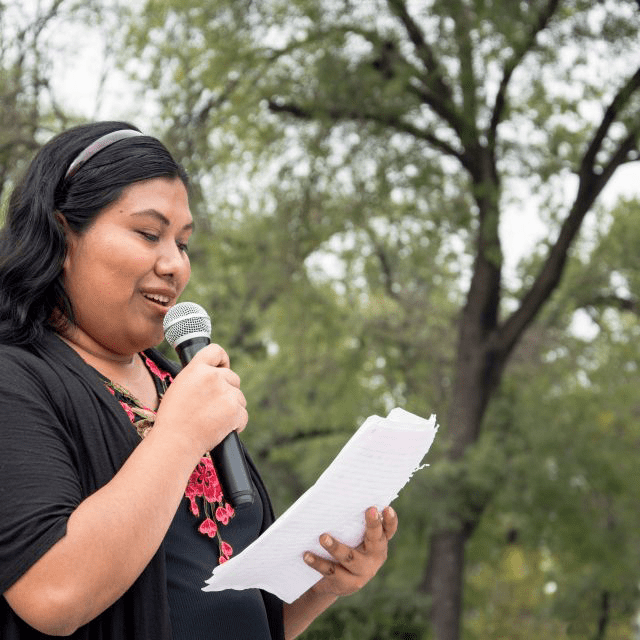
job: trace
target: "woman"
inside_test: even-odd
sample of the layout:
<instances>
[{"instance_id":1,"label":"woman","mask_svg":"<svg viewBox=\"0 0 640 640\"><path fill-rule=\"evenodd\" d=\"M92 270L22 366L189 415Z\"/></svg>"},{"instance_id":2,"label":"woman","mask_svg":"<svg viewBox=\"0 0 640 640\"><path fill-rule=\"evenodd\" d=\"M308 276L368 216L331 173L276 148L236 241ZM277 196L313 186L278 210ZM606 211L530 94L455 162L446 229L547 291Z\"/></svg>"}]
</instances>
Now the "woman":
<instances>
[{"instance_id":1,"label":"woman","mask_svg":"<svg viewBox=\"0 0 640 640\"><path fill-rule=\"evenodd\" d=\"M163 340L162 319L186 286L190 273L187 244L194 227L188 203L186 174L160 142L123 122L105 122L78 127L57 136L40 150L11 199L0 243L0 592L0 636L8 640L64 635L85 639L177 640L294 638L339 596L360 589L380 568L398 523L392 510L367 510L365 541L354 550L324 535L320 539L333 561L305 553L304 560L324 576L292 605L257 590L204 593L200 588L215 564L242 550L274 520L264 485L251 464L252 478L260 498L251 509L234 512L223 496L208 453L232 430L243 431L248 418L238 376L230 369L228 356L218 344L206 347L180 373L152 347Z\"/></svg>"}]
</instances>

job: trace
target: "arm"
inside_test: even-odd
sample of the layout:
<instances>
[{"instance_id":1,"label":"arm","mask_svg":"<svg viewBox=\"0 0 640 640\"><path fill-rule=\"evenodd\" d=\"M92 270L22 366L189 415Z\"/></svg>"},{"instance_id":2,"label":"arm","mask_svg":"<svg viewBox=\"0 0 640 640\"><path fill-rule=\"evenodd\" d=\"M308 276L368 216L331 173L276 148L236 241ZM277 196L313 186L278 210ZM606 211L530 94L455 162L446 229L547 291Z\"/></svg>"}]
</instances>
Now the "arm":
<instances>
[{"instance_id":1,"label":"arm","mask_svg":"<svg viewBox=\"0 0 640 640\"><path fill-rule=\"evenodd\" d=\"M10 606L26 622L41 632L51 635L68 635L97 616L120 597L137 578L158 549L178 505L190 472L197 462L197 456L187 449L174 446L170 438L159 437L152 431L136 449L112 481L83 501L69 517L66 534L17 580L4 594Z\"/></svg>"},{"instance_id":2,"label":"arm","mask_svg":"<svg viewBox=\"0 0 640 640\"><path fill-rule=\"evenodd\" d=\"M110 482L83 501L68 518L66 535L55 544L3 594L12 609L31 626L50 635L68 635L94 618L112 604L132 585L158 549L174 516L190 475L204 451L214 446L233 428L242 429L247 421L244 397L239 389L239 379L228 367L228 360L223 350L213 345L201 352L176 378L164 398L153 428Z\"/></svg>"},{"instance_id":3,"label":"arm","mask_svg":"<svg viewBox=\"0 0 640 640\"><path fill-rule=\"evenodd\" d=\"M333 561L315 555L309 552L305 554L304 561L325 576L293 603L284 605L285 640L292 640L305 630L313 620L335 602L339 596L351 594L364 586L375 575L386 559L389 541L395 533L398 525L397 516L391 507L386 507L380 515L374 506L366 511L366 526L363 542L355 549L341 543L324 534L320 537L321 545L334 557Z\"/></svg>"}]
</instances>

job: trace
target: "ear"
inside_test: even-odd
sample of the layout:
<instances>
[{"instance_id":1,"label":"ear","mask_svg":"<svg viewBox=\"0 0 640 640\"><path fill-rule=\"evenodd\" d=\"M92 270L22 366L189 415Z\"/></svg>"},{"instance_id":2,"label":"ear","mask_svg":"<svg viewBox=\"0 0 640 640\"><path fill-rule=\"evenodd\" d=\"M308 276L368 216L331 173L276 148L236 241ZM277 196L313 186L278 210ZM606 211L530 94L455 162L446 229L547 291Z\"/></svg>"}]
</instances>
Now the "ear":
<instances>
[{"instance_id":1,"label":"ear","mask_svg":"<svg viewBox=\"0 0 640 640\"><path fill-rule=\"evenodd\" d=\"M66 235L70 228L66 219L62 213L58 211L54 211L54 217L56 221Z\"/></svg>"},{"instance_id":2,"label":"ear","mask_svg":"<svg viewBox=\"0 0 640 640\"><path fill-rule=\"evenodd\" d=\"M61 212L57 211L53 213L56 220L65 237L66 247L65 257L63 267L65 271L69 264L70 257L76 244L77 237L77 233L72 230L69 225L67 220Z\"/></svg>"}]
</instances>

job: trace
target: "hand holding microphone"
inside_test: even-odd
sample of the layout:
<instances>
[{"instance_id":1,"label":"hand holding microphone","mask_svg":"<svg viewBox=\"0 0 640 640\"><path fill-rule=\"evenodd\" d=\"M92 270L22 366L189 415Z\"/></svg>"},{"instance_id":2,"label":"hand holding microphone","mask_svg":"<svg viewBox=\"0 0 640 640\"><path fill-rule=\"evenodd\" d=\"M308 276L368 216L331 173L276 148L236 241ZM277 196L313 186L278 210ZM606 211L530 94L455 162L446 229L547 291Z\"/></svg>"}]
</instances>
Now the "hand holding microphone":
<instances>
[{"instance_id":1,"label":"hand holding microphone","mask_svg":"<svg viewBox=\"0 0 640 640\"><path fill-rule=\"evenodd\" d=\"M184 302L173 306L166 315L163 323L167 342L175 349L183 366L189 364L198 354L210 344L211 322L207 313L199 304ZM234 429L210 452L226 499L236 509L252 504L254 500L254 492L248 468L237 433ZM225 352L221 348L214 356L217 367L226 367L225 382L239 388L239 377L229 369L229 362Z\"/></svg>"}]
</instances>

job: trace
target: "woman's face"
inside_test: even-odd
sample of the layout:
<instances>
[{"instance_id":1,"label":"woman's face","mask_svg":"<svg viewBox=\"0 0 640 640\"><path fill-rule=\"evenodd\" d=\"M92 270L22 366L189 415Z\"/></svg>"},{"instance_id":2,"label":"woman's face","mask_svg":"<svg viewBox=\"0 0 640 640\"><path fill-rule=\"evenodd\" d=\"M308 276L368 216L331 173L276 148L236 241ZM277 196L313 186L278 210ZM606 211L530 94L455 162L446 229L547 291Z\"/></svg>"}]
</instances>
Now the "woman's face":
<instances>
[{"instance_id":1,"label":"woman's face","mask_svg":"<svg viewBox=\"0 0 640 640\"><path fill-rule=\"evenodd\" d=\"M186 245L193 229L186 188L180 179L157 178L129 185L118 200L101 211L88 229L79 235L71 231L67 233L67 254L64 264L64 286L73 308L76 324L66 335L77 344L96 354L130 355L161 342L163 338L163 317L182 292L190 277L190 265Z\"/></svg>"}]
</instances>

